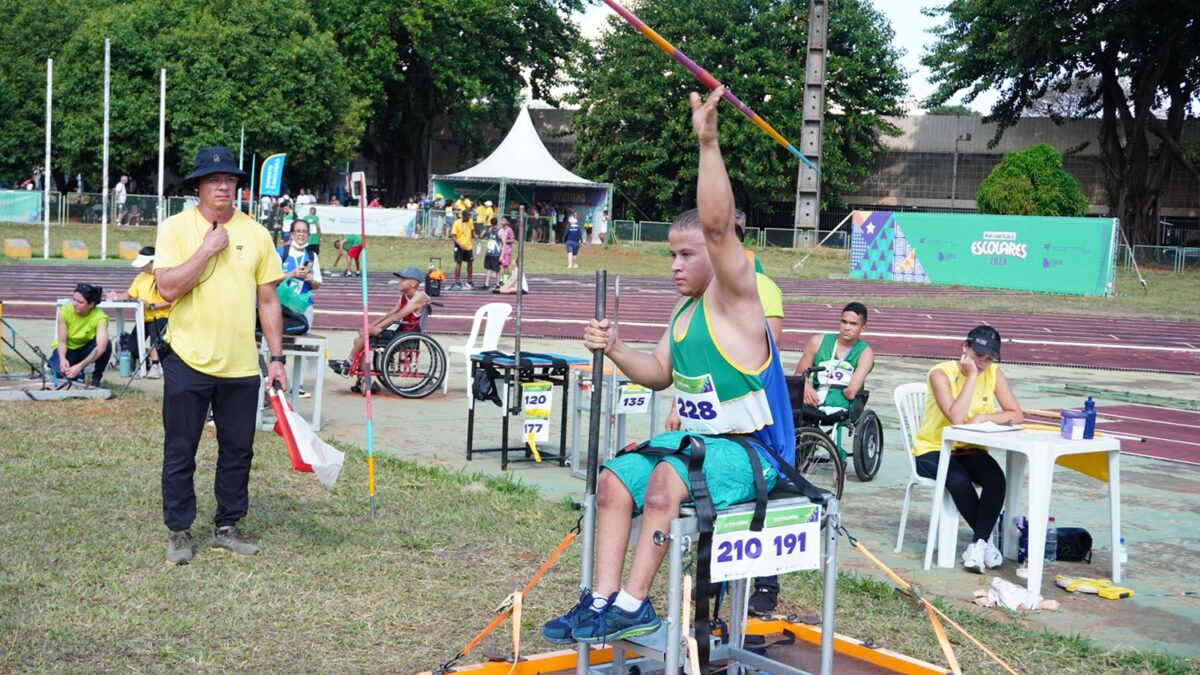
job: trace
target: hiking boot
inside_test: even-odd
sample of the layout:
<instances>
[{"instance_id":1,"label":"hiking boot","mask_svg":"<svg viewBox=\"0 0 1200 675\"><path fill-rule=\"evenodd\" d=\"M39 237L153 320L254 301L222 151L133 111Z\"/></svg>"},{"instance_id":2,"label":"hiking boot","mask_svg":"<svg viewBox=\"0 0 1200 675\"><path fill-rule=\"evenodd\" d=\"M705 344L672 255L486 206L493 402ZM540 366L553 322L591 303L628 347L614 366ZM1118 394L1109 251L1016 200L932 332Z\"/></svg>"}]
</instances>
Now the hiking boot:
<instances>
[{"instance_id":1,"label":"hiking boot","mask_svg":"<svg viewBox=\"0 0 1200 675\"><path fill-rule=\"evenodd\" d=\"M634 612L624 612L612 602L602 610L581 623L572 633L572 637L579 643L603 643L650 634L656 631L661 623L647 597Z\"/></svg>"},{"instance_id":2,"label":"hiking boot","mask_svg":"<svg viewBox=\"0 0 1200 675\"><path fill-rule=\"evenodd\" d=\"M771 613L776 608L778 599L778 590L760 586L755 589L748 602L748 610L751 615L765 615Z\"/></svg>"},{"instance_id":3,"label":"hiking boot","mask_svg":"<svg viewBox=\"0 0 1200 675\"><path fill-rule=\"evenodd\" d=\"M328 362L328 366L337 374L344 376L348 376L350 363L346 360L329 359Z\"/></svg>"},{"instance_id":4,"label":"hiking boot","mask_svg":"<svg viewBox=\"0 0 1200 675\"><path fill-rule=\"evenodd\" d=\"M968 546L962 555L963 564L966 569L981 574L985 573L985 558L987 543L982 539L974 542Z\"/></svg>"},{"instance_id":5,"label":"hiking boot","mask_svg":"<svg viewBox=\"0 0 1200 675\"><path fill-rule=\"evenodd\" d=\"M193 559L192 536L190 529L177 531L169 531L168 542L166 552L166 562L175 565L186 565Z\"/></svg>"},{"instance_id":6,"label":"hiking boot","mask_svg":"<svg viewBox=\"0 0 1200 675\"><path fill-rule=\"evenodd\" d=\"M581 623L596 616L600 611L595 608L595 599L591 590L584 588L581 593L579 601L575 607L565 614L548 622L542 627L541 634L544 639L555 644L570 644L575 642L572 633ZM608 603L610 604L615 600L616 594L609 596Z\"/></svg>"},{"instance_id":7,"label":"hiking boot","mask_svg":"<svg viewBox=\"0 0 1200 675\"><path fill-rule=\"evenodd\" d=\"M260 553L261 549L247 541L242 533L234 525L229 527L216 529L209 547L215 550L219 550L247 555L256 555Z\"/></svg>"}]
</instances>

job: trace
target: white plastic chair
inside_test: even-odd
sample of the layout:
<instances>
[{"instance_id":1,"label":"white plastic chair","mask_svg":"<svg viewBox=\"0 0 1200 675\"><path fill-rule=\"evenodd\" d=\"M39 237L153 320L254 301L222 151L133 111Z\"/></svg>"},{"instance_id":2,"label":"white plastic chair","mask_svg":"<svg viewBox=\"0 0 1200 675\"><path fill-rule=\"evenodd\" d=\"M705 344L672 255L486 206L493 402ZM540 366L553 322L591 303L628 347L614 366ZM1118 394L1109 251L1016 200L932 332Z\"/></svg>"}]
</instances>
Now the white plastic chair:
<instances>
[{"instance_id":1,"label":"white plastic chair","mask_svg":"<svg viewBox=\"0 0 1200 675\"><path fill-rule=\"evenodd\" d=\"M470 358L472 354L497 349L505 323L512 310L511 304L498 302L483 305L475 313L471 330L466 344L446 347L447 355L459 354L463 356L466 371L465 375L466 389L469 396L472 388ZM450 363L453 359L447 358L447 374L443 384L443 393L448 392ZM476 342L479 335L481 324L484 324L483 336L478 345Z\"/></svg>"},{"instance_id":2,"label":"white plastic chair","mask_svg":"<svg viewBox=\"0 0 1200 675\"><path fill-rule=\"evenodd\" d=\"M922 420L927 397L927 384L922 382L902 384L894 391L894 400L899 416L901 435L910 467L910 473L902 510L895 553L901 552L913 487L917 485L933 488L936 484L936 479L920 476L916 471L915 457L912 453L913 440ZM953 557L956 552L959 513L948 490L944 496L939 526L938 537L939 566L944 556L949 555L953 567Z\"/></svg>"}]
</instances>

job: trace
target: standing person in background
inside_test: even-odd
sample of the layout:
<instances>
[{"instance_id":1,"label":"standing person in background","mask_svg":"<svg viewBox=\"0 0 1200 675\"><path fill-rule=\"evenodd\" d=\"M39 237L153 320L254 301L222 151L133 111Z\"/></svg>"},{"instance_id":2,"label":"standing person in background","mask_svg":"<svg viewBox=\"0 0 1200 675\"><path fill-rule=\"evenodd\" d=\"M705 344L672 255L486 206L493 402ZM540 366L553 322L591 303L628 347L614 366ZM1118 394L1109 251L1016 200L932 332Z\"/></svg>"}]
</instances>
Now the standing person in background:
<instances>
[{"instance_id":1,"label":"standing person in background","mask_svg":"<svg viewBox=\"0 0 1200 675\"><path fill-rule=\"evenodd\" d=\"M476 208L475 213L476 231L479 236L490 226L497 215L491 200L485 200L482 205Z\"/></svg>"},{"instance_id":2,"label":"standing person in background","mask_svg":"<svg viewBox=\"0 0 1200 675\"><path fill-rule=\"evenodd\" d=\"M319 256L320 250L320 237L321 233L320 224L320 219L317 213L316 207L309 206L307 215L303 216L303 220L307 223L309 227L308 246L314 257Z\"/></svg>"},{"instance_id":3,"label":"standing person in background","mask_svg":"<svg viewBox=\"0 0 1200 675\"><path fill-rule=\"evenodd\" d=\"M361 267L359 259L362 251L362 244L361 235L355 234L350 234L334 241L334 247L338 252L333 265L335 269L344 253L346 257L346 263L341 276L347 277L352 276L361 276ZM356 269L353 273L351 268L352 264ZM335 271L330 276L338 276Z\"/></svg>"},{"instance_id":4,"label":"standing person in background","mask_svg":"<svg viewBox=\"0 0 1200 675\"><path fill-rule=\"evenodd\" d=\"M166 332L171 303L165 300L158 291L154 273L155 247L147 246L141 249L138 256L131 265L140 271L126 292L109 292L107 299L121 301L133 299L144 305L144 333L150 340L150 367L147 373L147 379L157 379L161 377L160 355L157 349L157 345Z\"/></svg>"},{"instance_id":5,"label":"standing person in background","mask_svg":"<svg viewBox=\"0 0 1200 675\"><path fill-rule=\"evenodd\" d=\"M319 260L308 243L310 236L309 224L306 220L298 219L293 224L291 243L278 249L285 278L280 284L281 291L284 284L290 286L289 291L301 296L307 295L307 306L303 314L311 328L315 317L313 294L321 285L323 281ZM300 381L292 384L298 388L299 397L307 398L311 395L302 387L305 374L305 365L301 363Z\"/></svg>"},{"instance_id":6,"label":"standing person in background","mask_svg":"<svg viewBox=\"0 0 1200 675\"><path fill-rule=\"evenodd\" d=\"M507 215L502 218L499 234L502 244L499 263L501 268L500 273L500 284L510 273L510 269L512 265L512 260L513 246L516 239L511 220Z\"/></svg>"},{"instance_id":7,"label":"standing person in background","mask_svg":"<svg viewBox=\"0 0 1200 675\"><path fill-rule=\"evenodd\" d=\"M128 194L127 187L129 180L128 176L122 175L113 190L113 198L116 211L115 221L117 225L125 225L127 217L127 209L126 207Z\"/></svg>"},{"instance_id":8,"label":"standing person in background","mask_svg":"<svg viewBox=\"0 0 1200 675\"><path fill-rule=\"evenodd\" d=\"M922 422L915 435L913 451L918 475L935 479L938 471L943 430L950 425L990 422L1001 424L1021 424L1024 413L999 365L1001 340L998 330L985 324L971 329L962 345L960 358L936 364L928 373L928 391ZM1006 479L1002 469L984 448L956 442L949 456L945 486L963 518L972 529L972 542L962 554L964 568L981 574L1002 564L1004 558L990 539L1005 499ZM981 492L976 495L974 485L981 486Z\"/></svg>"},{"instance_id":9,"label":"standing person in background","mask_svg":"<svg viewBox=\"0 0 1200 675\"><path fill-rule=\"evenodd\" d=\"M490 225L484 235L486 246L484 265L485 269L485 277L484 290L493 289L492 276L495 272L496 282L494 288L499 288L501 264L500 259L503 248L503 242L496 218L492 218Z\"/></svg>"},{"instance_id":10,"label":"standing person in background","mask_svg":"<svg viewBox=\"0 0 1200 675\"><path fill-rule=\"evenodd\" d=\"M155 275L161 297L174 304L162 363L164 372L163 407L164 446L162 475L163 519L169 531L165 560L170 564L185 565L193 559L191 527L196 515L194 480L197 450L210 407L216 427L218 452L214 485L216 504L211 549L248 555L259 554L259 547L249 542L236 525L247 513L259 386L288 387L282 351L282 315L275 287L282 277L281 263L267 233L255 221L234 208L233 199L239 180L245 177L227 148L209 147L198 150L192 172L184 180L195 187L200 205L166 219L158 228ZM259 373L259 349L255 343L256 313L270 356L265 381Z\"/></svg>"},{"instance_id":11,"label":"standing person in background","mask_svg":"<svg viewBox=\"0 0 1200 675\"><path fill-rule=\"evenodd\" d=\"M604 245L607 245L608 210L603 210L601 215L597 217L595 223L596 239L596 243Z\"/></svg>"},{"instance_id":12,"label":"standing person in background","mask_svg":"<svg viewBox=\"0 0 1200 675\"><path fill-rule=\"evenodd\" d=\"M583 238L583 231L573 213L568 216L568 218L565 229L563 233L563 240L567 254L567 268L569 269L578 267L576 260Z\"/></svg>"},{"instance_id":13,"label":"standing person in background","mask_svg":"<svg viewBox=\"0 0 1200 675\"><path fill-rule=\"evenodd\" d=\"M463 211L459 219L452 225L451 236L454 247L455 273L455 279L451 288L473 290L474 226L468 211ZM467 266L467 281L464 285L461 281L461 265L465 262Z\"/></svg>"}]
</instances>

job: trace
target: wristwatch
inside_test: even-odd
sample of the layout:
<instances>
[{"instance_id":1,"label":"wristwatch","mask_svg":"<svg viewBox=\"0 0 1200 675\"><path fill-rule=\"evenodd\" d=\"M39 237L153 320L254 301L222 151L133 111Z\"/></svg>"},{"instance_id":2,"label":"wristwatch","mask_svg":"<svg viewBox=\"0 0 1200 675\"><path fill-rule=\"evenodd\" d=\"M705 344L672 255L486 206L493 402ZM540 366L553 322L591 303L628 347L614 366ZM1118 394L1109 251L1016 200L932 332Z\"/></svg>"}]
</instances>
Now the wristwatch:
<instances>
[{"instance_id":1,"label":"wristwatch","mask_svg":"<svg viewBox=\"0 0 1200 675\"><path fill-rule=\"evenodd\" d=\"M282 364L286 364L286 355L270 355L270 362L274 363L277 362Z\"/></svg>"}]
</instances>

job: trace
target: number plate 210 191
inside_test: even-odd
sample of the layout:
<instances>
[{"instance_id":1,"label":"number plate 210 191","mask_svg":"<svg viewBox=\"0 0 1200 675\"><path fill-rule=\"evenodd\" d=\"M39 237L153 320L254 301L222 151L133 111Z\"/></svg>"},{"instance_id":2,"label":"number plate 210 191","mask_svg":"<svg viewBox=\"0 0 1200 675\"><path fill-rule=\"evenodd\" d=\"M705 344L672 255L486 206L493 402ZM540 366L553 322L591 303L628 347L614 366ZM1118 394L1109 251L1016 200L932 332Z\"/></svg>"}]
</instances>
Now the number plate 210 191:
<instances>
[{"instance_id":1,"label":"number plate 210 191","mask_svg":"<svg viewBox=\"0 0 1200 675\"><path fill-rule=\"evenodd\" d=\"M715 582L771 575L792 571L818 569L820 560L820 506L812 505L768 508L763 530L759 532L750 532L751 512L718 515L714 528L710 568L711 581Z\"/></svg>"}]
</instances>

